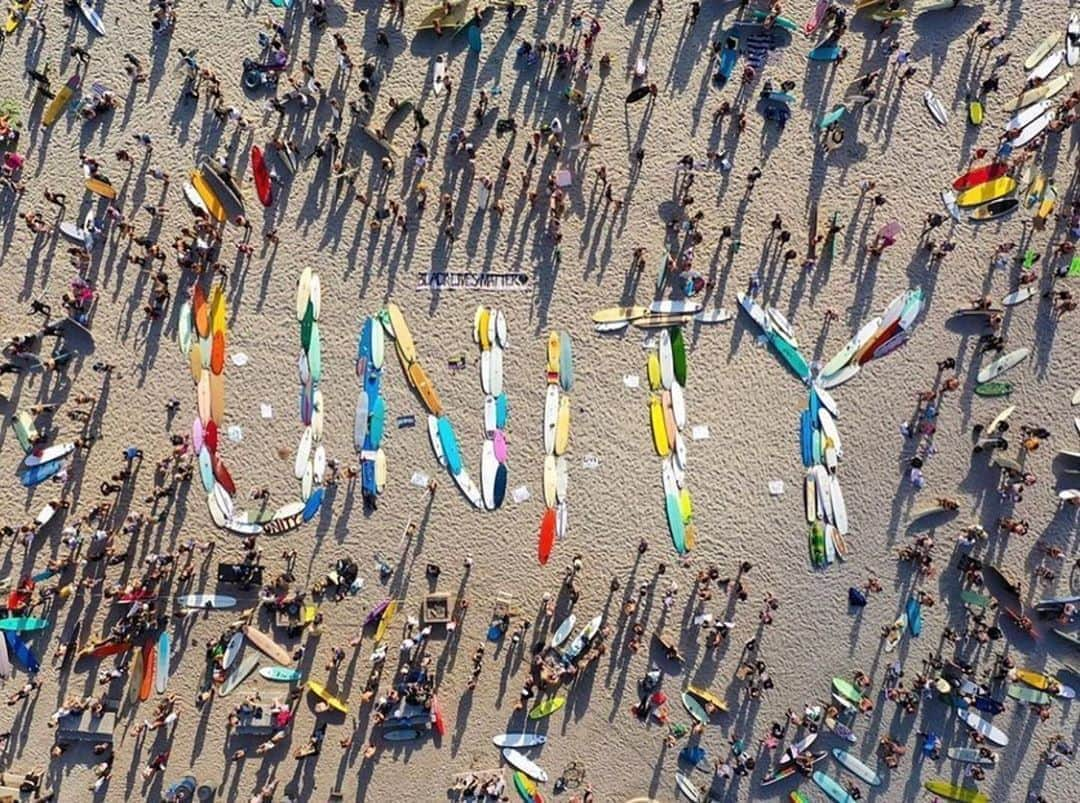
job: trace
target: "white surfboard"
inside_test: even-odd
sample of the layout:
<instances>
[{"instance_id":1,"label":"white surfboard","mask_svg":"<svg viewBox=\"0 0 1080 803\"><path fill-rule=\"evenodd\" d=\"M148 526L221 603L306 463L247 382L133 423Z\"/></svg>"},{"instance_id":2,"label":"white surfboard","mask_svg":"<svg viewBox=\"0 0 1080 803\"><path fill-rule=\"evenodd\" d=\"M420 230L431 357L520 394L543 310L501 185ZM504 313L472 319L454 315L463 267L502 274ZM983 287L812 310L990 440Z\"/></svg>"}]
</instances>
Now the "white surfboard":
<instances>
[{"instance_id":1,"label":"white surfboard","mask_svg":"<svg viewBox=\"0 0 1080 803\"><path fill-rule=\"evenodd\" d=\"M354 421L354 448L358 452L363 449L368 429L368 398L366 392L361 391L358 398L355 410Z\"/></svg>"},{"instance_id":2,"label":"white surfboard","mask_svg":"<svg viewBox=\"0 0 1080 803\"><path fill-rule=\"evenodd\" d=\"M992 380L1014 367L1026 359L1029 353L1028 348L1020 348L1002 356L980 370L977 376L977 382L981 384Z\"/></svg>"},{"instance_id":3,"label":"white surfboard","mask_svg":"<svg viewBox=\"0 0 1080 803\"><path fill-rule=\"evenodd\" d=\"M852 363L833 374L823 375L819 378L821 386L826 389L830 389L836 387L849 381L857 375L862 367L857 363Z\"/></svg>"},{"instance_id":4,"label":"white surfboard","mask_svg":"<svg viewBox=\"0 0 1080 803\"><path fill-rule=\"evenodd\" d=\"M310 458L312 449L313 434L309 425L304 431L299 442L296 457L294 463L294 474L297 479L302 479L307 469Z\"/></svg>"},{"instance_id":5,"label":"white surfboard","mask_svg":"<svg viewBox=\"0 0 1080 803\"><path fill-rule=\"evenodd\" d=\"M671 300L659 300L652 303L649 309L651 315L694 315L701 312L702 307L700 303L686 300L677 301Z\"/></svg>"},{"instance_id":6,"label":"white surfboard","mask_svg":"<svg viewBox=\"0 0 1080 803\"><path fill-rule=\"evenodd\" d=\"M297 280L296 303L296 314L298 322L303 320L310 297L310 286L312 274L312 270L310 266L304 268Z\"/></svg>"},{"instance_id":7,"label":"white surfboard","mask_svg":"<svg viewBox=\"0 0 1080 803\"><path fill-rule=\"evenodd\" d=\"M569 636L576 624L576 619L575 615L571 613L566 618L560 625L552 636L551 647L558 648ZM504 745L508 747L513 745Z\"/></svg>"},{"instance_id":8,"label":"white surfboard","mask_svg":"<svg viewBox=\"0 0 1080 803\"><path fill-rule=\"evenodd\" d=\"M483 509L484 505L482 495L477 485L470 477L464 469L454 476L455 482L469 501L478 509Z\"/></svg>"},{"instance_id":9,"label":"white surfboard","mask_svg":"<svg viewBox=\"0 0 1080 803\"><path fill-rule=\"evenodd\" d=\"M438 463L444 468L447 466L447 462L439 434L438 427L438 417L428 414L428 427L429 439Z\"/></svg>"},{"instance_id":10,"label":"white surfboard","mask_svg":"<svg viewBox=\"0 0 1080 803\"><path fill-rule=\"evenodd\" d=\"M688 463L688 454L685 440L679 432L676 432L672 452L675 464L685 473Z\"/></svg>"},{"instance_id":11,"label":"white surfboard","mask_svg":"<svg viewBox=\"0 0 1080 803\"><path fill-rule=\"evenodd\" d=\"M503 393L503 349L495 342L493 342L489 351L490 357L489 373L490 375L490 394L497 397Z\"/></svg>"},{"instance_id":12,"label":"white surfboard","mask_svg":"<svg viewBox=\"0 0 1080 803\"><path fill-rule=\"evenodd\" d=\"M846 505L842 493L838 477L835 473L830 476L830 489L829 493L833 515L833 521L837 529L842 536L848 534L848 523Z\"/></svg>"},{"instance_id":13,"label":"white surfboard","mask_svg":"<svg viewBox=\"0 0 1080 803\"><path fill-rule=\"evenodd\" d=\"M823 434L831 441L838 457L843 456L843 451L839 434L835 421L831 413L826 407L823 406L818 408L819 416L819 420Z\"/></svg>"},{"instance_id":14,"label":"white surfboard","mask_svg":"<svg viewBox=\"0 0 1080 803\"><path fill-rule=\"evenodd\" d=\"M678 431L684 429L687 421L686 411L685 396L683 388L677 381L673 381L672 385L670 389L672 410Z\"/></svg>"},{"instance_id":15,"label":"white surfboard","mask_svg":"<svg viewBox=\"0 0 1080 803\"><path fill-rule=\"evenodd\" d=\"M660 361L661 375L661 384L666 389L670 389L674 381L673 356L670 334L667 329L662 329L659 335L658 344L658 356Z\"/></svg>"},{"instance_id":16,"label":"white surfboard","mask_svg":"<svg viewBox=\"0 0 1080 803\"><path fill-rule=\"evenodd\" d=\"M870 341L881 323L881 317L876 317L866 322L840 351L826 363L822 370L822 376L828 376L838 374L851 360L857 351Z\"/></svg>"},{"instance_id":17,"label":"white surfboard","mask_svg":"<svg viewBox=\"0 0 1080 803\"><path fill-rule=\"evenodd\" d=\"M533 761L515 749L511 748L502 748L502 754L507 763L531 778L542 783L546 783L548 779L548 774Z\"/></svg>"},{"instance_id":18,"label":"white surfboard","mask_svg":"<svg viewBox=\"0 0 1080 803\"><path fill-rule=\"evenodd\" d=\"M1068 66L1076 66L1080 61L1080 14L1074 13L1070 16L1066 31L1066 39L1065 43L1066 55L1066 62Z\"/></svg>"},{"instance_id":19,"label":"white surfboard","mask_svg":"<svg viewBox=\"0 0 1080 803\"><path fill-rule=\"evenodd\" d=\"M222 657L222 668L228 670L236 660L244 644L244 637L242 632L238 631L232 636L227 644Z\"/></svg>"},{"instance_id":20,"label":"white surfboard","mask_svg":"<svg viewBox=\"0 0 1080 803\"><path fill-rule=\"evenodd\" d=\"M568 487L568 471L569 465L567 457L564 455L556 458L556 484L555 495L557 504L565 504Z\"/></svg>"},{"instance_id":21,"label":"white surfboard","mask_svg":"<svg viewBox=\"0 0 1080 803\"><path fill-rule=\"evenodd\" d=\"M1055 104L1049 100L1043 100L1020 111L1006 122L1004 126L1004 130L1022 129L1034 120L1042 115L1047 111L1053 108Z\"/></svg>"},{"instance_id":22,"label":"white surfboard","mask_svg":"<svg viewBox=\"0 0 1080 803\"><path fill-rule=\"evenodd\" d=\"M498 395L492 393L491 374L491 354L490 350L482 350L480 357L480 372L481 388L484 393L488 395Z\"/></svg>"},{"instance_id":23,"label":"white surfboard","mask_svg":"<svg viewBox=\"0 0 1080 803\"><path fill-rule=\"evenodd\" d=\"M554 452L556 427L559 404L559 389L557 384L548 384L546 392L544 415L544 439L545 453L551 456Z\"/></svg>"},{"instance_id":24,"label":"white surfboard","mask_svg":"<svg viewBox=\"0 0 1080 803\"><path fill-rule=\"evenodd\" d=\"M1008 736L1004 732L981 717L973 711L973 709L969 708L961 712L961 717L968 726L985 737L990 742L1002 747L1007 746L1009 742Z\"/></svg>"},{"instance_id":25,"label":"white surfboard","mask_svg":"<svg viewBox=\"0 0 1080 803\"><path fill-rule=\"evenodd\" d=\"M1024 147L1036 137L1043 132L1054 118L1056 111L1052 109L1045 112L1022 129L1018 137L1008 143L1014 151Z\"/></svg>"},{"instance_id":26,"label":"white surfboard","mask_svg":"<svg viewBox=\"0 0 1080 803\"><path fill-rule=\"evenodd\" d=\"M545 455L543 473L543 496L546 507L554 507L556 503L557 475L557 465L555 456L552 454Z\"/></svg>"},{"instance_id":27,"label":"white surfboard","mask_svg":"<svg viewBox=\"0 0 1080 803\"><path fill-rule=\"evenodd\" d=\"M485 507L489 510L495 510L495 481L498 465L494 450L494 442L490 439L485 439L482 446L481 463L481 485Z\"/></svg>"},{"instance_id":28,"label":"white surfboard","mask_svg":"<svg viewBox=\"0 0 1080 803\"><path fill-rule=\"evenodd\" d=\"M494 313L493 319L495 330L495 336L493 341L499 344L504 349L508 347L508 325L503 311L499 310Z\"/></svg>"},{"instance_id":29,"label":"white surfboard","mask_svg":"<svg viewBox=\"0 0 1080 803\"><path fill-rule=\"evenodd\" d=\"M485 433L490 434L494 432L497 428L497 411L495 397L489 395L485 397L484 406L484 427Z\"/></svg>"},{"instance_id":30,"label":"white surfboard","mask_svg":"<svg viewBox=\"0 0 1080 803\"><path fill-rule=\"evenodd\" d=\"M433 68L432 85L433 89L433 93L436 97L440 96L445 87L444 83L446 72L446 56L440 53L436 58Z\"/></svg>"},{"instance_id":31,"label":"white surfboard","mask_svg":"<svg viewBox=\"0 0 1080 803\"><path fill-rule=\"evenodd\" d=\"M73 452L76 445L72 442L63 444L56 444L43 449L38 453L31 453L26 456L24 460L26 466L31 467L51 462L65 457Z\"/></svg>"},{"instance_id":32,"label":"white surfboard","mask_svg":"<svg viewBox=\"0 0 1080 803\"><path fill-rule=\"evenodd\" d=\"M1048 55L1031 70L1027 77L1027 83L1030 84L1035 81L1043 81L1059 66L1064 62L1066 54L1065 49L1059 49Z\"/></svg>"},{"instance_id":33,"label":"white surfboard","mask_svg":"<svg viewBox=\"0 0 1080 803\"><path fill-rule=\"evenodd\" d=\"M494 736L492 740L495 745L500 748L529 748L539 746L546 743L546 736L539 734L517 732L515 733L505 733Z\"/></svg>"}]
</instances>

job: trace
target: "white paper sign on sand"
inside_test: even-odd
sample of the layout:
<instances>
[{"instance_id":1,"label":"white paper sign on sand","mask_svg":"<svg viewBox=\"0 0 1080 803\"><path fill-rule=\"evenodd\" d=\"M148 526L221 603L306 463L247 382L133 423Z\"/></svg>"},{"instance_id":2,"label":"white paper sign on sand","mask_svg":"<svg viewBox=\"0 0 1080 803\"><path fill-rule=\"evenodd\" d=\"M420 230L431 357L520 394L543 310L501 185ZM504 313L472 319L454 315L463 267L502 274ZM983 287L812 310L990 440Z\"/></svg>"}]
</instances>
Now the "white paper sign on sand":
<instances>
[{"instance_id":1,"label":"white paper sign on sand","mask_svg":"<svg viewBox=\"0 0 1080 803\"><path fill-rule=\"evenodd\" d=\"M528 500L531 496L528 488L525 484L516 488L512 492L512 498L514 502L519 504Z\"/></svg>"},{"instance_id":2,"label":"white paper sign on sand","mask_svg":"<svg viewBox=\"0 0 1080 803\"><path fill-rule=\"evenodd\" d=\"M264 419L271 419L273 416L272 406L267 403L260 403L260 409L261 417Z\"/></svg>"},{"instance_id":3,"label":"white paper sign on sand","mask_svg":"<svg viewBox=\"0 0 1080 803\"><path fill-rule=\"evenodd\" d=\"M589 469L595 469L599 467L600 462L597 456L590 454L584 456L582 460L582 467Z\"/></svg>"},{"instance_id":4,"label":"white paper sign on sand","mask_svg":"<svg viewBox=\"0 0 1080 803\"><path fill-rule=\"evenodd\" d=\"M243 429L238 425L230 425L227 430L227 435L230 440L235 443L241 442L243 438Z\"/></svg>"},{"instance_id":5,"label":"white paper sign on sand","mask_svg":"<svg viewBox=\"0 0 1080 803\"><path fill-rule=\"evenodd\" d=\"M707 425L696 425L692 427L691 436L694 441L709 439L710 435L709 429Z\"/></svg>"},{"instance_id":6,"label":"white paper sign on sand","mask_svg":"<svg viewBox=\"0 0 1080 803\"><path fill-rule=\"evenodd\" d=\"M784 482L781 480L771 480L768 484L769 493L773 496L779 496L784 494Z\"/></svg>"},{"instance_id":7,"label":"white paper sign on sand","mask_svg":"<svg viewBox=\"0 0 1080 803\"><path fill-rule=\"evenodd\" d=\"M409 481L415 486L425 488L429 486L430 478L425 473L418 471L414 471Z\"/></svg>"},{"instance_id":8,"label":"white paper sign on sand","mask_svg":"<svg viewBox=\"0 0 1080 803\"><path fill-rule=\"evenodd\" d=\"M636 389L640 387L640 379L639 375L633 374L629 374L623 376L623 382L625 387L633 389Z\"/></svg>"},{"instance_id":9,"label":"white paper sign on sand","mask_svg":"<svg viewBox=\"0 0 1080 803\"><path fill-rule=\"evenodd\" d=\"M231 359L234 365L241 367L247 365L249 361L249 356L242 352L237 352L232 355Z\"/></svg>"}]
</instances>

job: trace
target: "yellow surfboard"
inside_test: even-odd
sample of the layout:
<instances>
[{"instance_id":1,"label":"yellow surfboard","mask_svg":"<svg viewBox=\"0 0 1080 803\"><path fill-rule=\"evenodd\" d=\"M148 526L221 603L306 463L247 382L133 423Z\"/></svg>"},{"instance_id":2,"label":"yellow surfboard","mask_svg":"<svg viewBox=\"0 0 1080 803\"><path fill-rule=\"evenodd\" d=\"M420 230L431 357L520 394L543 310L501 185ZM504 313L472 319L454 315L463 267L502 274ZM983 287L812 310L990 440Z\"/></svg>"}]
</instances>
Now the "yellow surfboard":
<instances>
[{"instance_id":1,"label":"yellow surfboard","mask_svg":"<svg viewBox=\"0 0 1080 803\"><path fill-rule=\"evenodd\" d=\"M81 84L81 79L78 74L73 74L56 94L46 109L42 119L42 127L48 127L54 124L65 111L75 92Z\"/></svg>"},{"instance_id":2,"label":"yellow surfboard","mask_svg":"<svg viewBox=\"0 0 1080 803\"><path fill-rule=\"evenodd\" d=\"M381 642L385 636L390 624L397 612L399 605L398 600L392 600L385 609L381 617L375 633L374 639L376 643Z\"/></svg>"},{"instance_id":3,"label":"yellow surfboard","mask_svg":"<svg viewBox=\"0 0 1080 803\"><path fill-rule=\"evenodd\" d=\"M491 348L491 343L488 334L491 312L487 307L481 309L477 323L476 333L479 344L482 350L486 351Z\"/></svg>"},{"instance_id":4,"label":"yellow surfboard","mask_svg":"<svg viewBox=\"0 0 1080 803\"><path fill-rule=\"evenodd\" d=\"M647 377L650 390L656 390L660 388L661 384L661 374L659 357L656 351L651 351L647 358Z\"/></svg>"},{"instance_id":5,"label":"yellow surfboard","mask_svg":"<svg viewBox=\"0 0 1080 803\"><path fill-rule=\"evenodd\" d=\"M547 363L546 370L549 383L557 381L560 367L560 353L561 343L559 333L552 330L549 334L547 344Z\"/></svg>"},{"instance_id":6,"label":"yellow surfboard","mask_svg":"<svg viewBox=\"0 0 1080 803\"><path fill-rule=\"evenodd\" d=\"M189 175L190 181L204 204L211 217L218 222L223 222L227 219L227 215L223 206L210 188L205 179L200 171L194 170Z\"/></svg>"},{"instance_id":7,"label":"yellow surfboard","mask_svg":"<svg viewBox=\"0 0 1080 803\"><path fill-rule=\"evenodd\" d=\"M610 307L599 310L593 314L592 321L597 324L621 322L622 321L629 321L646 316L649 310L643 306L621 306L619 307Z\"/></svg>"},{"instance_id":8,"label":"yellow surfboard","mask_svg":"<svg viewBox=\"0 0 1080 803\"><path fill-rule=\"evenodd\" d=\"M213 334L225 332L226 308L224 294L220 284L215 284L211 289L209 300L210 313L211 319L211 330Z\"/></svg>"},{"instance_id":9,"label":"yellow surfboard","mask_svg":"<svg viewBox=\"0 0 1080 803\"><path fill-rule=\"evenodd\" d=\"M314 694L325 702L331 707L342 713L348 714L348 704L337 697L329 693L323 684L310 679L307 683L308 689Z\"/></svg>"},{"instance_id":10,"label":"yellow surfboard","mask_svg":"<svg viewBox=\"0 0 1080 803\"><path fill-rule=\"evenodd\" d=\"M689 523L693 517L693 508L690 493L687 487L680 490L679 503L684 523Z\"/></svg>"},{"instance_id":11,"label":"yellow surfboard","mask_svg":"<svg viewBox=\"0 0 1080 803\"><path fill-rule=\"evenodd\" d=\"M1050 688L1054 681L1046 675L1027 669L1018 669L1015 673L1017 678L1024 683L1038 690L1045 691Z\"/></svg>"},{"instance_id":12,"label":"yellow surfboard","mask_svg":"<svg viewBox=\"0 0 1080 803\"><path fill-rule=\"evenodd\" d=\"M399 307L393 303L387 303L386 308L394 334L395 343L401 360L406 366L416 361L417 355L414 341Z\"/></svg>"},{"instance_id":13,"label":"yellow surfboard","mask_svg":"<svg viewBox=\"0 0 1080 803\"><path fill-rule=\"evenodd\" d=\"M728 707L723 700L713 693L705 689L691 685L686 689L690 694L711 705L722 711L727 711Z\"/></svg>"},{"instance_id":14,"label":"yellow surfboard","mask_svg":"<svg viewBox=\"0 0 1080 803\"><path fill-rule=\"evenodd\" d=\"M565 453L568 447L570 428L570 401L568 396L564 395L560 397L560 402L556 420L555 447L554 449L555 455L561 455Z\"/></svg>"},{"instance_id":15,"label":"yellow surfboard","mask_svg":"<svg viewBox=\"0 0 1080 803\"><path fill-rule=\"evenodd\" d=\"M669 449L674 449L676 435L678 431L671 402L671 392L664 390L661 395L661 403L664 415L664 422L668 445Z\"/></svg>"},{"instance_id":16,"label":"yellow surfboard","mask_svg":"<svg viewBox=\"0 0 1080 803\"><path fill-rule=\"evenodd\" d=\"M31 5L34 0L16 0L9 8L4 27L4 31L5 35L9 35L17 29L23 20Z\"/></svg>"},{"instance_id":17,"label":"yellow surfboard","mask_svg":"<svg viewBox=\"0 0 1080 803\"><path fill-rule=\"evenodd\" d=\"M667 456L670 452L665 425L663 408L660 400L657 396L652 396L649 403L650 411L651 427L653 436L654 446L656 450L661 457Z\"/></svg>"},{"instance_id":18,"label":"yellow surfboard","mask_svg":"<svg viewBox=\"0 0 1080 803\"><path fill-rule=\"evenodd\" d=\"M93 193L109 200L115 199L117 195L117 190L112 184L100 178L91 177L85 180L85 185L86 189Z\"/></svg>"},{"instance_id":19,"label":"yellow surfboard","mask_svg":"<svg viewBox=\"0 0 1080 803\"><path fill-rule=\"evenodd\" d=\"M956 202L959 206L964 207L981 205L1007 195L1015 190L1017 186L1016 180L1008 176L1004 176L976 186L961 193L956 197Z\"/></svg>"}]
</instances>

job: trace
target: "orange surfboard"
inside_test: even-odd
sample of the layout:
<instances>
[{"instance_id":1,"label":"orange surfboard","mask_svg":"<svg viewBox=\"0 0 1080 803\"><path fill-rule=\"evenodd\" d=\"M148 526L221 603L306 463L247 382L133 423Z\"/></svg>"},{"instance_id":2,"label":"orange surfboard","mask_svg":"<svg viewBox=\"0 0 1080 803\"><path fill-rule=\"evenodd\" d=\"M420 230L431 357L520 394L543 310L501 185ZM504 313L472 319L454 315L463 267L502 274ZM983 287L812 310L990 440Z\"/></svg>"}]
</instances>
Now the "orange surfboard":
<instances>
[{"instance_id":1,"label":"orange surfboard","mask_svg":"<svg viewBox=\"0 0 1080 803\"><path fill-rule=\"evenodd\" d=\"M154 687L154 680L156 668L156 644L151 642L143 646L143 662L144 668L142 681L139 693L139 701L146 701L150 696Z\"/></svg>"}]
</instances>

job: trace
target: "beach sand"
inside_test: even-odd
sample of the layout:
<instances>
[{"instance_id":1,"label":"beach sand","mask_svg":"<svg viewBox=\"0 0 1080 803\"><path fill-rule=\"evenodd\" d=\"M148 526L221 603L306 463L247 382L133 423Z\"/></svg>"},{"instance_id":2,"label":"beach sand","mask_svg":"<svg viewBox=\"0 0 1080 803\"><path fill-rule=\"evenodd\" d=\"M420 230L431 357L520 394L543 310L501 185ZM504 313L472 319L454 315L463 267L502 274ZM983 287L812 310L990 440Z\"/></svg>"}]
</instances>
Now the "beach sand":
<instances>
[{"instance_id":1,"label":"beach sand","mask_svg":"<svg viewBox=\"0 0 1080 803\"><path fill-rule=\"evenodd\" d=\"M202 154L225 154L243 176L256 253L233 264L238 228L226 231L229 352L249 355L247 366L225 365L229 423L243 427L243 441L222 447L241 494L265 483L275 506L297 498L291 456L298 439L294 283L304 265L321 271L327 452L344 466L351 463L355 340L362 319L393 299L405 312L421 357L458 432L466 466L478 477L483 397L470 330L477 303L501 307L510 325L504 380L511 407L509 487L527 486L532 498L490 514L473 510L433 459L419 404L392 358L384 371L389 481L374 513L364 514L358 487L336 486L316 520L283 538L260 538L269 574L281 569L280 550L298 549L298 585L316 581L339 556L354 557L366 582L358 597L323 604L323 635L305 640L304 675L323 681L331 648L347 645L365 611L385 597L403 598L411 616L430 587L424 565L443 568L436 588L469 599L468 613L451 643L437 629L432 641L448 735L380 750L361 761L372 719L358 699L369 669L370 643L352 652L327 685L347 696L360 724L351 750L338 747L352 720L334 713L320 757L297 763L291 755L315 726L312 700L305 694L288 740L263 758L253 755L257 741L226 737L225 714L253 687L267 700L285 690L254 677L231 697L195 708L205 645L234 617L223 611L191 622L167 688L182 700L175 731L121 739L105 800L152 799L185 773L220 787L218 799L244 799L273 776L314 802L340 786L346 799L441 801L455 773L500 766L491 736L523 725L514 707L534 643L560 623L543 617L542 595L556 594L572 557L583 555L578 621L602 611L614 631L606 654L568 690L568 706L540 725L550 742L532 757L555 779L571 761L582 765L599 801L674 800L678 746L664 748L664 727L639 723L628 711L651 660L660 660L675 721L689 722L676 699L688 682L711 688L731 705L700 739L711 758L727 756L729 736L757 742L784 713L826 695L830 676L868 671L879 690L889 661L878 637L915 587L936 595L921 637L901 644L907 679L939 644L942 627L964 625L953 571L920 581L894 558L910 508L940 495L961 499L960 514L937 531L936 566L947 566L960 525L980 521L993 535L979 554L1024 578L1024 602L1068 592L1068 565L1056 584L1033 586L1036 538L1075 553L1075 514L1057 509L1052 453L1077 446L1068 401L1078 374L1073 320L1056 326L1047 301L1010 309L1004 328L1011 347L1029 346L1033 357L1005 377L1015 384L1013 424L1042 424L1054 434L1026 463L1039 478L1018 511L1032 526L1026 538L993 534L1001 507L988 459L970 456L970 427L993 417L1007 402L974 398L978 333L945 327L947 315L979 294L1012 291L1015 269L993 272L987 266L996 243L1019 239L1026 212L997 225L955 227L956 250L934 268L918 245L920 223L977 144L992 147L1008 114L998 108L1024 82L1019 62L1065 16L1060 5L1005 3L924 17L898 31L919 72L902 90L890 65L885 102L861 111L842 149L828 158L815 148L817 122L858 74L885 66L885 42L861 19L843 39L851 54L838 68L806 61L803 35L771 55L762 77L795 80L798 100L784 132L755 111L753 92L714 88L706 48L735 16L735 6L707 4L694 28L673 4L656 26L644 2L605 6L596 53L611 52L611 73L592 70L592 148L563 154L573 175L559 266L544 235L545 195L531 214L517 196L530 127L559 116L572 149L580 132L548 61L540 72L513 57L520 38L569 41L571 7L530 9L507 30L499 11L486 24L479 58L458 38L411 34L425 7L409 4L403 29L390 26L389 7L330 7L328 29L315 37L297 7L286 15L296 57L317 56L317 75L335 97L356 98L355 80L334 79L333 30L390 70L377 94L377 115L388 111L387 97L418 99L430 122L429 209L406 233L368 231L374 209L410 192L416 169L403 163L383 185L368 140L354 132L346 146L372 207L336 195L327 160L308 162L265 213L257 206L247 162L250 144L264 146L277 121L238 86L242 59L255 56L262 18L284 16L266 4L182 5L172 40L152 39L145 12L110 1L104 7L109 36L95 40L88 76L127 96L113 116L83 127L71 114L44 134L19 69L51 60L55 87L75 66L60 48L87 41L87 29L51 5L39 56L26 26L4 45L0 96L23 99L27 191L16 209L52 211L41 190L67 192L69 220L98 200L82 196L79 151L98 156L121 189L124 212L164 202L163 248L190 222L179 184ZM112 238L94 256L91 274L99 288L93 339L59 383L53 374L3 377L4 413L85 393L97 395L94 449L76 461L65 491L72 521L98 501L97 485L120 467L122 448L135 443L147 454L120 505L146 511L155 462L170 451L166 431L188 433L196 399L175 337L178 303L150 327L141 319L149 282ZM692 194L705 215L694 267L716 281L706 303L738 313L730 324L689 327L688 423L708 425L710 438L689 443L689 481L700 540L685 569L678 564L665 523L659 459L651 447L641 332L596 336L588 318L599 307L651 301L681 154L728 148L735 169L698 175ZM808 567L797 435L806 391L765 347L734 299L758 270L766 298L790 317L807 356L827 360L870 315L908 287L922 286L928 306L909 344L837 390L844 455L839 471L851 520L851 559L819 572ZM575 353L568 530L546 567L538 566L545 342L550 328L570 331ZM921 759L916 731L933 730L950 746L970 746L964 728L941 702L926 701L912 718L875 694L876 712L856 723L856 752L873 766L877 738L891 732L910 753L874 798L913 801L930 777L962 778L962 766ZM1030 790L1063 801L1078 782L1076 766L1049 771L1037 757L1052 733L1075 734L1074 708L1056 704L1047 723L1014 703L995 721L1013 740L980 788L994 800L1022 800ZM63 239L34 241L9 207L0 250L9 288L0 298L5 334L37 326L24 312L34 296L58 306L70 276ZM135 540L131 564L110 569L107 580L136 580L143 557L194 538L218 541L192 590L214 590L214 563L239 553L239 538L213 527L197 479L171 502L166 520ZM3 764L20 768L45 764L49 713L69 695L94 694L98 662L83 659L66 675L45 666L41 692L7 711L0 727L13 733ZM983 13L1011 32L1003 48L1015 51L980 130L963 121L970 52L962 39ZM943 401L921 494L905 480L913 445L898 433L935 377L935 361L955 356L962 389ZM749 601L735 605L719 594L707 610L737 623L726 647L710 654L693 626L695 572L713 562L730 575L749 559ZM825 216L840 210L845 227L838 260L808 276L767 245L771 217L781 214L802 257L811 198ZM240 105L255 131L222 128L205 107L180 102L176 47L195 48L222 80L226 103ZM621 605L664 562L668 570L647 602L646 629L682 630L682 669L645 650L631 655ZM533 282L522 294L413 290L417 275L429 270L529 272ZM15 526L61 492L50 482L29 493L13 479L20 452L4 428L0 511ZM45 664L66 621L83 618L83 639L110 615L109 602L82 593L57 610L57 626L29 642ZM753 636L777 686L759 706L744 701L734 678L742 645ZM484 641L496 593L509 592L531 627L521 648ZM479 137L475 169L445 146L450 131L471 124L476 91L502 84ZM51 767L60 800L89 800L90 747L77 745ZM15 577L62 553L59 516L25 554L5 538L2 573ZM154 135L149 163L173 174L169 190L111 158L141 130ZM476 211L476 178L496 177L504 152L513 161L502 218ZM1018 664L1055 671L1068 656L1063 646L1014 638L1010 650ZM794 787L790 781L760 791L760 773L713 788L717 799L778 799ZM647 55L656 101L624 107L628 65ZM875 570L886 588L857 616L847 609L846 593ZM1072 132L1045 150L1061 189L1071 185ZM296 124L304 156L329 127L326 104ZM150 82L130 87L118 54L130 50L144 59L153 40ZM879 226L895 217L905 232L879 261L864 251ZM457 240L437 239L438 192L454 193ZM711 112L726 98L748 114L746 131L712 127ZM451 99L431 96L430 62L448 51ZM951 112L946 128L933 123L921 99L927 81ZM145 783L139 772L150 756L171 749L168 770ZM622 211L607 204L591 170L605 163ZM757 614L767 589L781 600L773 626L760 628ZM858 182L872 177L888 203L872 214ZM488 650L478 686L469 692L470 657L479 643ZM50 424L53 443L79 434L61 409ZM439 481L433 500L408 480L417 470ZM381 585L372 558L377 551L396 566L389 583ZM495 136L494 118L515 115L518 134ZM664 614L660 598L667 580L679 583L674 608ZM735 224L740 251L716 243L724 224ZM648 253L640 279L627 273L636 246ZM100 359L118 366L105 385L89 366ZM380 692L398 666L395 629ZM640 144L647 153L640 173L632 172L628 151ZM173 290L188 286L171 257L166 262ZM801 24L813 3L799 0L787 12ZM744 177L757 164L764 172L747 198ZM263 247L263 227L278 227L281 245ZM533 169L533 185L557 165L551 156ZM152 713L148 701L121 722L136 724ZM1050 231L1032 241L1049 262ZM163 405L174 395L182 406L170 423ZM412 430L391 426L405 413L418 416ZM387 25L391 46L380 49L374 35ZM455 372L447 361L464 352L468 368ZM767 483L783 479L785 494L770 497ZM420 531L403 545L402 532L412 520ZM245 761L228 762L237 747L249 748Z\"/></svg>"}]
</instances>

